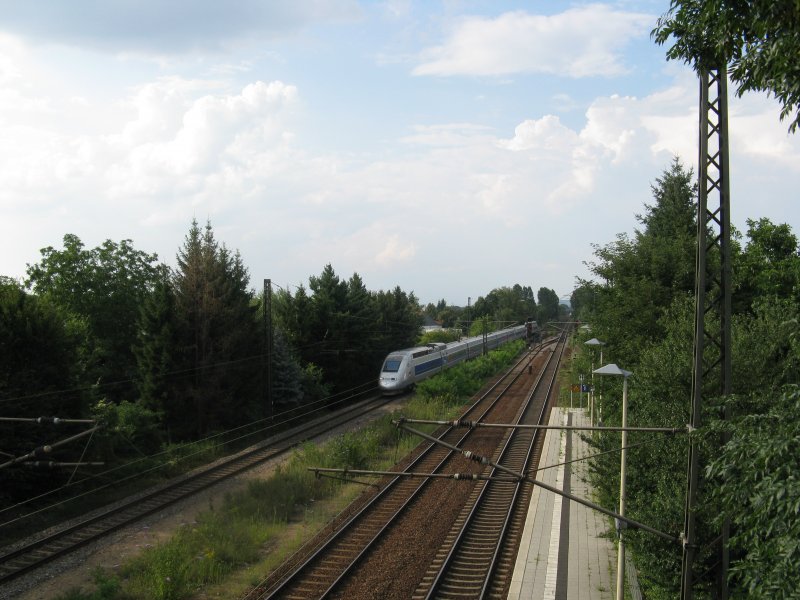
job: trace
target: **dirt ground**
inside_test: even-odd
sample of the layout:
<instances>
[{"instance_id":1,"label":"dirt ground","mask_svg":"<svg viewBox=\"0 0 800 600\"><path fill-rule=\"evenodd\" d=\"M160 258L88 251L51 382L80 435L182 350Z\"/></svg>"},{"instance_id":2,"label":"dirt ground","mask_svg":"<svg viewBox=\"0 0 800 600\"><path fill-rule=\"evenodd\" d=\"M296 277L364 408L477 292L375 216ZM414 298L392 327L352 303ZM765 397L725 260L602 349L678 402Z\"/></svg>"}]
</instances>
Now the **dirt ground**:
<instances>
[{"instance_id":1,"label":"dirt ground","mask_svg":"<svg viewBox=\"0 0 800 600\"><path fill-rule=\"evenodd\" d=\"M244 488L250 479L265 478L272 474L277 466L289 458L289 453L268 461L256 468L212 487L184 501L180 502L161 513L155 514L124 529L109 537L48 566L35 582L23 580L19 582L28 589L16 589L0 590L0 598L27 600L49 600L73 588L81 587L88 591L92 583L92 573L98 568L113 572L143 550L169 538L180 526L193 523L199 514L211 507L221 507L225 494ZM370 422L401 407L408 396L391 402L350 424L336 429L318 438L320 442L349 430L360 429Z\"/></svg>"}]
</instances>

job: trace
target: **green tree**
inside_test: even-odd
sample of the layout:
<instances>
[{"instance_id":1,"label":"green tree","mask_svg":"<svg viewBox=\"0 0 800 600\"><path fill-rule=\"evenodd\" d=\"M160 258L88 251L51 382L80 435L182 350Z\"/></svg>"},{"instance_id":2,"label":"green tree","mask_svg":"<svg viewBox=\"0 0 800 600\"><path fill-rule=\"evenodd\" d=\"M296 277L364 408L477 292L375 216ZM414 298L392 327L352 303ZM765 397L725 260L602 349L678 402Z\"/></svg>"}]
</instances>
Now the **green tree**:
<instances>
[{"instance_id":1,"label":"green tree","mask_svg":"<svg viewBox=\"0 0 800 600\"><path fill-rule=\"evenodd\" d=\"M796 293L797 241L788 226L775 226L764 220L750 221L745 251L733 254L737 285L735 304L745 307L733 316L732 333L733 392L739 397L728 401L731 422L720 422L724 399L707 396L704 401L706 429L702 454L712 462L711 476L704 478L698 511L702 539L711 539L719 532L713 521L723 514L734 522L732 597L750 597L758 569L762 567L771 583L765 589L779 590L779 580L795 581L795 555L780 534L760 545L750 544L755 537L782 529L779 485L771 488L769 483L783 481L784 474L797 470L794 455L775 451L787 445L783 430L774 429L777 440L761 433L748 437L749 451L735 443L723 445L722 431L747 437L747 424L770 421L765 416L786 384L800 384L800 337L797 333L800 311ZM652 188L656 202L638 219L644 227L633 236L619 235L615 243L595 250L599 260L590 266L600 282L581 282L576 304L591 305L592 335L607 341L606 355L635 374L630 383L630 425L680 427L687 422L691 391L694 318L693 278L695 221L691 176L676 160ZM685 445L677 439L655 439L634 431L628 437L628 512L632 517L664 531L680 532L683 520L686 460ZM640 531L630 531L628 538L647 597L671 599L678 594L680 563L674 548ZM618 494L618 457L604 453L595 460L593 481L604 504L613 506ZM619 424L621 392L618 381L603 382L603 423ZM600 451L613 450L620 438L608 433L592 438ZM716 559L705 546L698 554L698 570L711 569ZM762 499L750 497L750 504L743 503L741 496L754 487L765 490ZM794 417L786 401L780 404L789 419ZM762 500L766 503L763 513L756 516ZM753 456L759 469L751 472Z\"/></svg>"},{"instance_id":2,"label":"green tree","mask_svg":"<svg viewBox=\"0 0 800 600\"><path fill-rule=\"evenodd\" d=\"M549 321L557 320L559 316L559 300L558 296L554 290L543 287L538 290L537 294L538 304L537 319L540 325L543 325Z\"/></svg>"},{"instance_id":3,"label":"green tree","mask_svg":"<svg viewBox=\"0 0 800 600\"><path fill-rule=\"evenodd\" d=\"M441 323L444 328L456 327L458 322L464 315L464 310L460 307L447 305L446 300L442 299L435 304L429 302L424 308L423 313L436 321Z\"/></svg>"},{"instance_id":4,"label":"green tree","mask_svg":"<svg viewBox=\"0 0 800 600\"><path fill-rule=\"evenodd\" d=\"M275 412L278 416L278 420L284 420L280 417L287 412L299 407L304 403L304 372L298 361L294 358L281 329L274 330L272 365L272 392Z\"/></svg>"},{"instance_id":5,"label":"green tree","mask_svg":"<svg viewBox=\"0 0 800 600\"><path fill-rule=\"evenodd\" d=\"M141 402L143 406L165 417L172 407L169 402L173 386L171 382L181 374L174 372L176 368L175 352L177 348L175 298L168 269L163 268L161 277L155 285L153 291L142 303L139 319L138 335L134 350L138 369L137 382ZM178 415L169 415L169 421L177 420Z\"/></svg>"},{"instance_id":6,"label":"green tree","mask_svg":"<svg viewBox=\"0 0 800 600\"><path fill-rule=\"evenodd\" d=\"M102 393L117 401L126 396L131 397L133 387L129 384L136 376L136 362L132 349L137 339L137 325L140 307L158 279L157 255L145 253L134 248L130 239L118 243L108 240L98 247L88 251L77 236L68 234L63 237L64 248L60 250L50 247L41 250L42 260L38 263L28 266L26 283L34 292L86 321L89 332L87 352L90 362L88 374L92 381L104 384L124 382L118 386L101 388Z\"/></svg>"},{"instance_id":7,"label":"green tree","mask_svg":"<svg viewBox=\"0 0 800 600\"><path fill-rule=\"evenodd\" d=\"M748 218L747 243L743 252L736 256L736 263L734 269L736 276L736 303L740 310L749 309L757 298L793 298L800 299L800 254L798 250L798 240L787 224L774 225L769 219L763 218L756 221Z\"/></svg>"},{"instance_id":8,"label":"green tree","mask_svg":"<svg viewBox=\"0 0 800 600\"><path fill-rule=\"evenodd\" d=\"M310 276L309 281L309 288L313 294L311 298L311 310L307 317L313 338L319 342L319 346L310 350L309 361L318 365L326 375L327 379L333 382L337 390L346 389L349 381L339 369L352 341L346 334L348 285L337 276L332 266L328 263L319 276Z\"/></svg>"},{"instance_id":9,"label":"green tree","mask_svg":"<svg viewBox=\"0 0 800 600\"><path fill-rule=\"evenodd\" d=\"M663 337L647 344L635 363L625 362L620 365L634 372L629 381L628 426L681 428L688 420L688 399L691 395L691 382L694 306L693 299L687 295L678 295L672 304L664 310L659 319ZM627 512L629 516L662 531L678 535L683 526L687 455L685 436L628 432ZM631 531L627 536L628 547L635 557L640 583L647 597L666 600L679 596L681 557L674 544L645 532ZM619 496L619 454L613 451L619 449L620 438L617 434L607 433L594 438L600 452L610 452L599 456L595 465L597 475L593 482L601 494L604 506L615 506ZM602 392L602 412L604 425L617 425L621 423L621 383L615 378L601 378L595 383ZM605 350L617 360L618 345Z\"/></svg>"},{"instance_id":10,"label":"green tree","mask_svg":"<svg viewBox=\"0 0 800 600\"><path fill-rule=\"evenodd\" d=\"M176 368L187 374L170 400L169 423L178 437L203 434L212 429L237 425L263 415L266 409L258 389L261 345L259 333L255 325L255 309L252 291L248 289L249 276L238 253L232 253L224 246L217 243L210 222L202 231L194 220L177 257L178 267L173 279L176 319Z\"/></svg>"},{"instance_id":11,"label":"green tree","mask_svg":"<svg viewBox=\"0 0 800 600\"><path fill-rule=\"evenodd\" d=\"M790 118L790 131L794 132L800 122L800 70L797 66L797 58L800 54L800 7L796 0L753 0L746 2L724 2L720 0L671 0L669 11L662 16L652 34L658 44L672 43L666 54L669 60L678 59L691 65L695 70L714 69L730 65L730 78L736 84L739 97L748 91L765 91L774 95L782 104L781 119Z\"/></svg>"},{"instance_id":12,"label":"green tree","mask_svg":"<svg viewBox=\"0 0 800 600\"><path fill-rule=\"evenodd\" d=\"M473 318L488 317L499 326L506 326L516 323L520 323L535 315L536 309L536 304L531 287L516 284L512 287L495 288L485 297L479 297L474 306L473 313Z\"/></svg>"},{"instance_id":13,"label":"green tree","mask_svg":"<svg viewBox=\"0 0 800 600\"><path fill-rule=\"evenodd\" d=\"M87 395L79 389L83 376L81 349L85 336L85 324L48 300L26 293L17 283L5 278L0 283L0 405L4 416L26 418L45 416L78 419L88 417ZM50 443L77 432L69 426L56 430L37 424L1 423L0 428L0 452L16 456L25 454L46 443ZM42 473L27 469L9 468L2 473L7 482L0 487L0 499L3 503L28 497L62 480L59 474L42 477ZM58 456L67 456L74 461L78 456L69 453L75 448L65 447L50 459L58 460Z\"/></svg>"},{"instance_id":14,"label":"green tree","mask_svg":"<svg viewBox=\"0 0 800 600\"><path fill-rule=\"evenodd\" d=\"M632 238L626 234L619 234L614 242L602 247L594 245L596 261L586 264L599 282L580 281L592 290L595 324L602 330L595 333L617 349L616 355L621 364L632 364L650 341L663 337L664 331L660 317L678 295L691 295L694 289L696 218L693 202L696 192L691 169L687 171L676 158L651 187L655 204L645 206L645 213L636 217L645 228L636 231Z\"/></svg>"},{"instance_id":15,"label":"green tree","mask_svg":"<svg viewBox=\"0 0 800 600\"><path fill-rule=\"evenodd\" d=\"M413 292L407 293L397 286L391 291L380 291L375 294L375 300L377 312L377 334L374 338L376 351L380 357L375 370L376 374L382 360L389 352L414 345L423 321L418 301Z\"/></svg>"},{"instance_id":16,"label":"green tree","mask_svg":"<svg viewBox=\"0 0 800 600\"><path fill-rule=\"evenodd\" d=\"M578 287L574 289L570 297L570 302L575 318L584 321L591 321L594 313L594 301L596 292L594 283L590 282L582 282Z\"/></svg>"},{"instance_id":17,"label":"green tree","mask_svg":"<svg viewBox=\"0 0 800 600\"><path fill-rule=\"evenodd\" d=\"M285 332L287 340L295 350L311 379L307 380L312 389L319 389L318 385L312 383L321 371L323 380L335 391L343 391L376 379L382 361L388 352L412 345L417 338L422 319L422 311L414 295L405 293L398 287L390 292L370 292L357 272L347 281L340 280L331 265L326 265L320 275L309 277L309 294L304 286L300 286L294 296L289 291L283 290L276 294L274 304L275 321Z\"/></svg>"},{"instance_id":18,"label":"green tree","mask_svg":"<svg viewBox=\"0 0 800 600\"><path fill-rule=\"evenodd\" d=\"M730 519L732 535L730 539L732 562L730 572L735 596L757 599L795 598L800 587L800 520L797 516L800 509L800 389L792 385L780 395L757 399L756 404L767 409L762 411L747 410L745 415L726 422L718 422L708 433L714 440L724 433L731 439L714 456L708 467L714 497L721 507L719 519ZM739 398L732 398L733 412L742 412Z\"/></svg>"}]
</instances>

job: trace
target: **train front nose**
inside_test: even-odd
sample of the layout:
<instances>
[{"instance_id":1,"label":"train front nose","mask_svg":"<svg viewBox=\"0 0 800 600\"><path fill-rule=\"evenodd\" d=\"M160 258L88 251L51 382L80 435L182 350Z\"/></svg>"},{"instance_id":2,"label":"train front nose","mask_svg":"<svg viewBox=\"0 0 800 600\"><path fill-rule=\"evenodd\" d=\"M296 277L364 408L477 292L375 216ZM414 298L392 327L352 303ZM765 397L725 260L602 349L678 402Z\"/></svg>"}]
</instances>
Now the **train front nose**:
<instances>
[{"instance_id":1,"label":"train front nose","mask_svg":"<svg viewBox=\"0 0 800 600\"><path fill-rule=\"evenodd\" d=\"M383 391L388 392L397 391L401 389L403 381L402 377L403 355L389 355L385 361L379 376L379 386Z\"/></svg>"},{"instance_id":2,"label":"train front nose","mask_svg":"<svg viewBox=\"0 0 800 600\"><path fill-rule=\"evenodd\" d=\"M379 379L379 386L382 390L387 392L396 391L400 388L400 378L395 375L390 376L388 375L381 375Z\"/></svg>"}]
</instances>

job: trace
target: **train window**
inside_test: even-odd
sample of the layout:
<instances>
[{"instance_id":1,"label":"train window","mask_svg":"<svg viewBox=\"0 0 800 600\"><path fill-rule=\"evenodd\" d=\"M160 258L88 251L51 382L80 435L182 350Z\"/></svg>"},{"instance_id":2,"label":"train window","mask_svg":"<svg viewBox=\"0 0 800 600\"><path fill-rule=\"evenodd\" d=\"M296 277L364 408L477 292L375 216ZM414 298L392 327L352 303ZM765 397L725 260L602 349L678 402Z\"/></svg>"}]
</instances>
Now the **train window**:
<instances>
[{"instance_id":1,"label":"train window","mask_svg":"<svg viewBox=\"0 0 800 600\"><path fill-rule=\"evenodd\" d=\"M390 357L386 359L383 368L383 372L398 372L402 361L402 357Z\"/></svg>"}]
</instances>

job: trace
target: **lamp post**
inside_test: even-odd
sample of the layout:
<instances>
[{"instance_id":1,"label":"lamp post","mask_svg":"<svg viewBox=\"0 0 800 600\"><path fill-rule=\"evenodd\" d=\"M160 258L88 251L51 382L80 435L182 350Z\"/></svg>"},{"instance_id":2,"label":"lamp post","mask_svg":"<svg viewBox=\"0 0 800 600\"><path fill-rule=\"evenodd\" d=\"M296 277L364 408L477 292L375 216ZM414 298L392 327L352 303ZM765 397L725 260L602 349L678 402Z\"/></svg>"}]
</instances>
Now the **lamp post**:
<instances>
[{"instance_id":1,"label":"lamp post","mask_svg":"<svg viewBox=\"0 0 800 600\"><path fill-rule=\"evenodd\" d=\"M592 375L592 384L590 410L590 425L594 427L594 414L595 410L594 397L594 354L592 353L591 365ZM593 338L585 342L584 344L593 348L599 346L600 350L600 364L603 365L603 346L605 343L595 338Z\"/></svg>"},{"instance_id":2,"label":"lamp post","mask_svg":"<svg viewBox=\"0 0 800 600\"><path fill-rule=\"evenodd\" d=\"M620 488L619 515L625 517L626 485L626 459L627 431L623 428L627 428L627 379L632 373L622 369L612 362L592 372L601 375L623 376L622 421L622 434L620 464ZM616 589L616 600L624 600L624 561L625 557L624 538L624 523L618 521L617 525L618 533L618 555Z\"/></svg>"}]
</instances>

